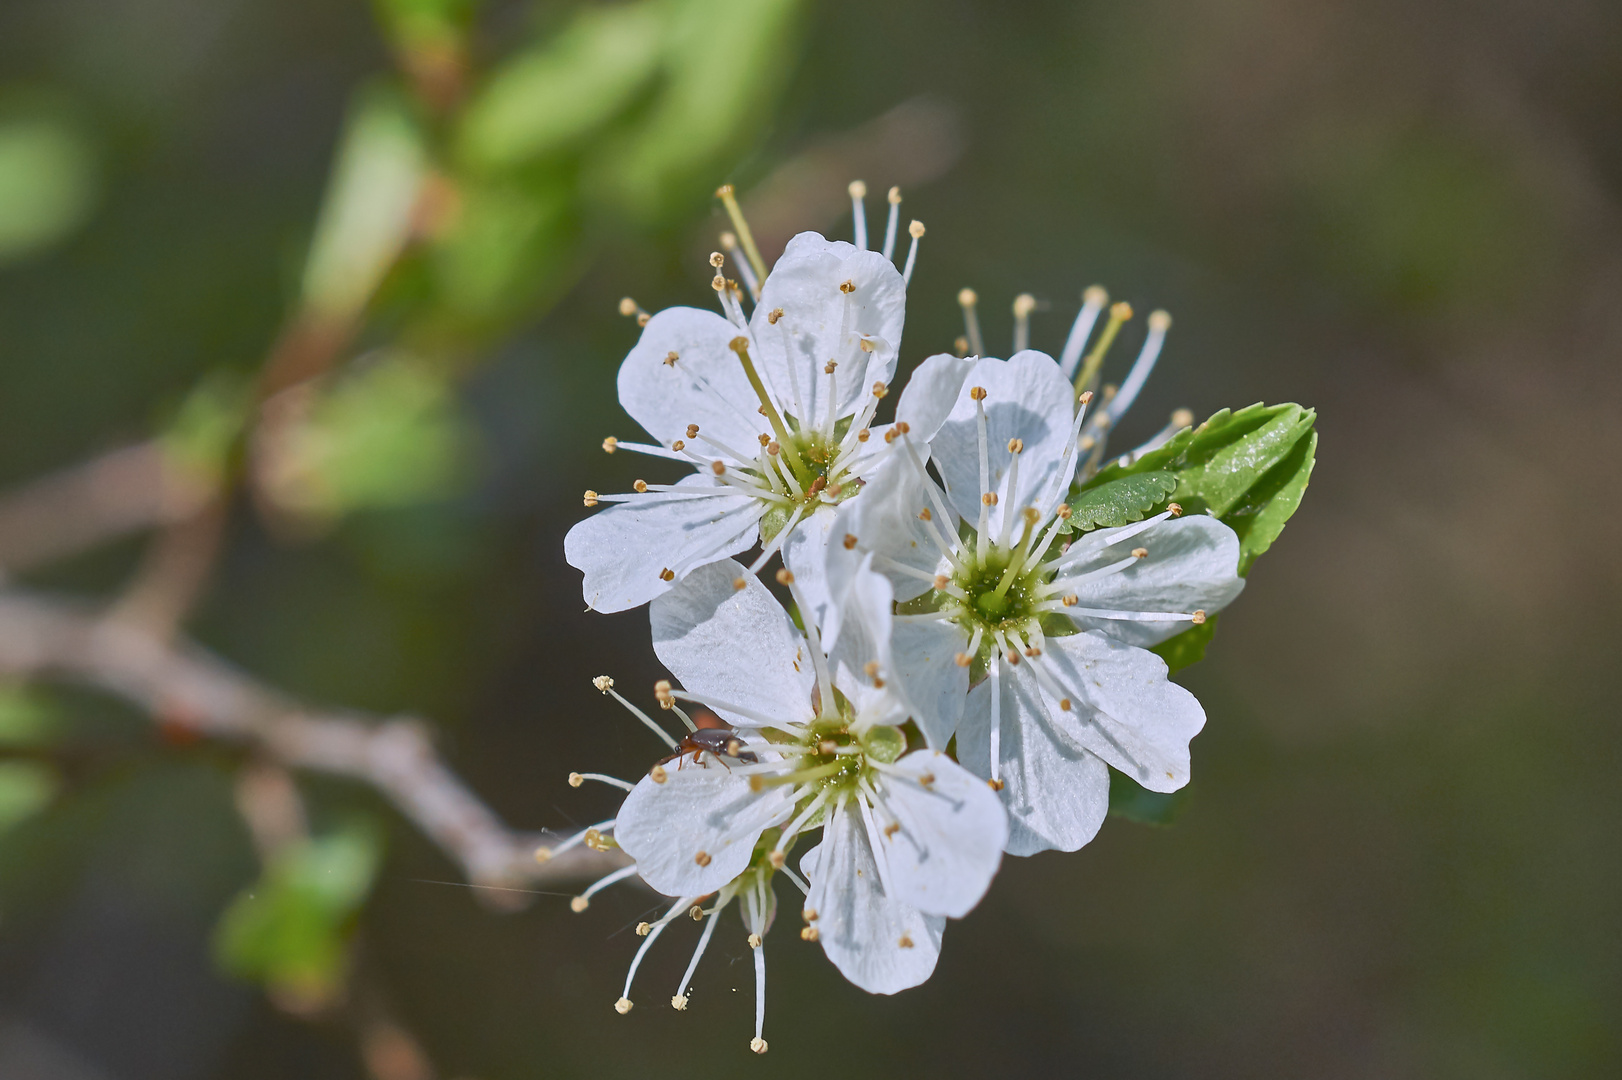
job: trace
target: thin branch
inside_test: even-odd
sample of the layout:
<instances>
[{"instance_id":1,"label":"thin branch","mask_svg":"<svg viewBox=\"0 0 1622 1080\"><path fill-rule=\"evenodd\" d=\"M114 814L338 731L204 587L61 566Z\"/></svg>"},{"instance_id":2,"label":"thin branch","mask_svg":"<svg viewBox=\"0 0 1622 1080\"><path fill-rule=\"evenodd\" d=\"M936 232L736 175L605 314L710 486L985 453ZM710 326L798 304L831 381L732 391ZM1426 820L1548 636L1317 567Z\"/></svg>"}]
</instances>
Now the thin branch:
<instances>
[{"instance_id":1,"label":"thin branch","mask_svg":"<svg viewBox=\"0 0 1622 1080\"><path fill-rule=\"evenodd\" d=\"M181 521L197 513L211 496L211 485L173 465L160 441L154 440L112 451L36 480L0 500L0 567L12 575L152 527Z\"/></svg>"},{"instance_id":2,"label":"thin branch","mask_svg":"<svg viewBox=\"0 0 1622 1080\"><path fill-rule=\"evenodd\" d=\"M532 856L542 836L512 831L438 758L424 723L409 718L382 719L355 712L307 708L257 681L193 643L162 640L127 622L103 617L64 600L0 590L0 677L55 678L92 686L131 702L165 725L187 727L205 736L250 743L284 766L351 777L374 786L460 866L467 880L474 885L506 886L582 880L625 864L623 855L577 847L542 865ZM485 898L510 895L480 892Z\"/></svg>"}]
</instances>

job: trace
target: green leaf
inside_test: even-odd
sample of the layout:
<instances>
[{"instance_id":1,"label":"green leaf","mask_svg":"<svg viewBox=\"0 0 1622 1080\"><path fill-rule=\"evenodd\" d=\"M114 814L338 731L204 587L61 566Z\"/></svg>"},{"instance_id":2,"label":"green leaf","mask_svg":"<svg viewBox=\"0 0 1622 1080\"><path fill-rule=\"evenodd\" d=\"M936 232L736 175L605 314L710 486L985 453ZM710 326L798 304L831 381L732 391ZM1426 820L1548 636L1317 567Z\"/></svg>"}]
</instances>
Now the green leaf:
<instances>
[{"instance_id":1,"label":"green leaf","mask_svg":"<svg viewBox=\"0 0 1622 1080\"><path fill-rule=\"evenodd\" d=\"M1257 557L1267 551L1300 504L1314 466L1317 432L1313 432L1297 443L1289 455L1279 462L1245 493L1241 500L1223 519L1238 535L1241 541L1240 574L1245 576Z\"/></svg>"},{"instance_id":2,"label":"green leaf","mask_svg":"<svg viewBox=\"0 0 1622 1080\"><path fill-rule=\"evenodd\" d=\"M0 833L4 833L22 821L45 807L55 795L59 787L59 781L53 770L41 763L22 761L0 761Z\"/></svg>"},{"instance_id":3,"label":"green leaf","mask_svg":"<svg viewBox=\"0 0 1622 1080\"><path fill-rule=\"evenodd\" d=\"M67 236L86 220L96 201L98 184L95 155L84 133L64 116L37 113L0 119L0 265L35 254Z\"/></svg>"},{"instance_id":4,"label":"green leaf","mask_svg":"<svg viewBox=\"0 0 1622 1080\"><path fill-rule=\"evenodd\" d=\"M1111 767L1110 772L1109 815L1147 825L1170 826L1181 813L1187 801L1189 788L1185 786L1177 791L1169 793L1152 792L1142 787L1124 774Z\"/></svg>"},{"instance_id":5,"label":"green leaf","mask_svg":"<svg viewBox=\"0 0 1622 1080\"><path fill-rule=\"evenodd\" d=\"M223 914L214 934L214 954L221 967L238 977L266 984L272 991L305 1002L329 1001L339 990L346 971L346 949L356 915L370 891L380 859L380 837L374 828L354 823L340 831L294 844L280 851L259 880L237 896Z\"/></svg>"},{"instance_id":6,"label":"green leaf","mask_svg":"<svg viewBox=\"0 0 1622 1080\"><path fill-rule=\"evenodd\" d=\"M1178 479L1178 501L1186 512L1208 512L1222 519L1242 501L1247 491L1261 480L1264 474L1294 451L1297 443L1306 438L1315 421L1315 411L1293 404L1270 406L1258 404L1233 412L1221 410L1199 426L1174 436L1166 445L1148 453L1128 466L1113 465L1104 469L1086 486L1089 490L1123 476L1170 469Z\"/></svg>"},{"instance_id":7,"label":"green leaf","mask_svg":"<svg viewBox=\"0 0 1622 1080\"><path fill-rule=\"evenodd\" d=\"M1216 628L1217 615L1209 615L1203 624L1193 626L1156 646L1150 650L1163 658L1167 663L1170 675L1202 659Z\"/></svg>"},{"instance_id":8,"label":"green leaf","mask_svg":"<svg viewBox=\"0 0 1622 1080\"><path fill-rule=\"evenodd\" d=\"M38 746L48 741L58 728L58 719L45 701L21 686L0 684L0 746L15 747Z\"/></svg>"},{"instance_id":9,"label":"green leaf","mask_svg":"<svg viewBox=\"0 0 1622 1080\"><path fill-rule=\"evenodd\" d=\"M467 109L459 141L462 159L473 168L489 169L512 166L562 149L617 117L660 69L662 39L667 35L666 7L649 3L585 9L560 35L504 64Z\"/></svg>"},{"instance_id":10,"label":"green leaf","mask_svg":"<svg viewBox=\"0 0 1622 1080\"><path fill-rule=\"evenodd\" d=\"M1062 531L1082 531L1102 527L1117 527L1142 520L1152 508L1165 501L1178 485L1178 478L1169 471L1156 471L1126 476L1086 489L1070 501L1071 515Z\"/></svg>"},{"instance_id":11,"label":"green leaf","mask_svg":"<svg viewBox=\"0 0 1622 1080\"><path fill-rule=\"evenodd\" d=\"M422 135L406 103L394 94L379 90L361 94L348 121L311 244L302 282L303 301L309 309L331 319L349 319L365 306L411 237L414 214L429 165Z\"/></svg>"},{"instance_id":12,"label":"green leaf","mask_svg":"<svg viewBox=\"0 0 1622 1080\"><path fill-rule=\"evenodd\" d=\"M1317 440L1314 411L1295 404L1269 406L1258 404L1237 411L1221 410L1197 427L1180 432L1163 446L1145 454L1128 465L1113 464L1100 471L1072 500L1073 507L1133 478L1166 475L1176 477L1176 500L1186 513L1211 513L1233 529L1240 540L1239 575L1246 575L1257 557L1267 550L1299 506L1312 471ZM1215 631L1215 616L1155 647L1173 673L1201 659Z\"/></svg>"}]
</instances>

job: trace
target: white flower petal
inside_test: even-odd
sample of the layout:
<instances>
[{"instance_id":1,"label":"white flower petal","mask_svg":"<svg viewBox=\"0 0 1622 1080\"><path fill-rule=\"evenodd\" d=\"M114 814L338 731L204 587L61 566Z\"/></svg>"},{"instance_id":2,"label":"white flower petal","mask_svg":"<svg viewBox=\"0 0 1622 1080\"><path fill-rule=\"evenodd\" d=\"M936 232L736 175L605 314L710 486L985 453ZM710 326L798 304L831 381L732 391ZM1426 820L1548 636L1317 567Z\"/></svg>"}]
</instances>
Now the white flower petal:
<instances>
[{"instance_id":1,"label":"white flower petal","mask_svg":"<svg viewBox=\"0 0 1622 1080\"><path fill-rule=\"evenodd\" d=\"M794 576L796 585L805 599L809 612L802 612L802 616L811 618L819 628L827 628L832 615L833 603L829 590L826 553L829 535L837 516L837 509L823 504L808 517L799 522L782 549L783 564Z\"/></svg>"},{"instance_id":2,"label":"white flower petal","mask_svg":"<svg viewBox=\"0 0 1622 1080\"><path fill-rule=\"evenodd\" d=\"M869 841L881 852L886 879L896 898L930 914L961 918L979 902L999 867L1007 833L1006 815L998 796L986 783L942 753L920 750L900 758L895 767L913 779L885 775L878 791L900 828L885 834L884 827L891 824L882 813L875 814Z\"/></svg>"},{"instance_id":3,"label":"white flower petal","mask_svg":"<svg viewBox=\"0 0 1622 1080\"><path fill-rule=\"evenodd\" d=\"M767 788L758 793L751 791L748 779L730 772L720 762L706 758L708 768L687 757L664 765L666 779L661 783L645 775L623 802L613 836L636 862L638 872L654 890L672 896L702 896L722 888L747 868L756 842L765 829L786 819L792 808L792 792L786 787Z\"/></svg>"},{"instance_id":4,"label":"white flower petal","mask_svg":"<svg viewBox=\"0 0 1622 1080\"><path fill-rule=\"evenodd\" d=\"M811 692L816 677L805 640L767 588L735 561L725 560L694 570L680 586L658 598L650 607L654 651L687 692L703 700L709 698L747 710L774 723L806 723L812 719ZM713 704L720 716L736 726L760 726L761 721Z\"/></svg>"},{"instance_id":5,"label":"white flower petal","mask_svg":"<svg viewBox=\"0 0 1622 1080\"><path fill-rule=\"evenodd\" d=\"M757 434L771 432L767 420L758 413L760 402L746 378L739 359L728 344L742 332L722 316L695 308L677 307L655 313L620 368L617 383L620 405L647 431L667 447L676 439L686 439L685 428L698 423L702 432L745 454L758 447ZM713 449L693 441L692 450L709 456ZM678 355L675 363L666 363L671 353Z\"/></svg>"},{"instance_id":6,"label":"white flower petal","mask_svg":"<svg viewBox=\"0 0 1622 1080\"><path fill-rule=\"evenodd\" d=\"M806 425L820 427L827 421L830 382L838 388L834 417L850 416L865 400L874 381L889 382L893 375L904 323L905 285L894 265L877 252L858 250L852 245L807 232L793 238L768 276L751 320L751 330L759 346L763 373L787 411L793 411L789 364L793 363ZM873 353L862 352L857 344L862 335L872 339ZM839 363L833 381L823 371L829 359ZM770 311L780 308L785 312L774 326L768 319ZM840 289L847 281L855 287L849 294Z\"/></svg>"},{"instance_id":7,"label":"white flower petal","mask_svg":"<svg viewBox=\"0 0 1622 1080\"><path fill-rule=\"evenodd\" d=\"M684 490L717 490L720 494L703 498L676 492L649 492L609 506L573 526L564 539L566 561L584 573L582 591L587 607L600 612L622 611L644 604L673 586L660 575L667 568L680 578L688 569L749 549L758 537L757 524L765 505L748 496L735 493L705 476L690 473L675 485Z\"/></svg>"},{"instance_id":8,"label":"white flower petal","mask_svg":"<svg viewBox=\"0 0 1622 1080\"><path fill-rule=\"evenodd\" d=\"M803 857L800 868L812 886L805 903L819 914L814 924L825 953L846 978L869 993L892 994L925 982L936 967L945 918L927 915L887 894L860 814L848 803L825 823L822 842Z\"/></svg>"},{"instance_id":9,"label":"white flower petal","mask_svg":"<svg viewBox=\"0 0 1622 1080\"><path fill-rule=\"evenodd\" d=\"M909 435L923 456L927 456L927 445L948 417L957 401L965 380L977 362L978 358L960 358L950 354L937 354L922 361L909 376L897 402L896 419L909 423Z\"/></svg>"},{"instance_id":10,"label":"white flower petal","mask_svg":"<svg viewBox=\"0 0 1622 1080\"><path fill-rule=\"evenodd\" d=\"M1110 776L1107 765L1095 755L1070 745L1054 728L1042 708L1037 684L1024 665L1011 669L1004 665L998 683L1001 692L999 754L999 777L1005 786L1000 794L1008 814L1007 853L1022 857L1046 850L1075 851L1095 837L1108 812ZM957 734L958 756L964 767L979 776L990 778L991 680L985 680L969 693L964 715Z\"/></svg>"},{"instance_id":11,"label":"white flower petal","mask_svg":"<svg viewBox=\"0 0 1622 1080\"><path fill-rule=\"evenodd\" d=\"M866 551L879 555L874 568L892 582L897 600L903 602L927 592L943 560L942 543L956 543L958 528L957 516L947 504L948 520L944 520L928 490L929 482L901 448L869 478L861 493L840 507L840 520L832 527L828 551L830 591L836 598L848 587L855 565ZM896 568L891 562L912 569L912 574ZM927 510L930 520L921 517Z\"/></svg>"},{"instance_id":12,"label":"white flower petal","mask_svg":"<svg viewBox=\"0 0 1622 1080\"><path fill-rule=\"evenodd\" d=\"M1093 632L1047 639L1044 657L1046 669L1071 699L1071 710L1061 710L1060 702L1044 690L1049 716L1057 733L1077 748L1089 750L1151 791L1171 792L1187 784L1190 774L1190 740L1204 727L1205 713L1193 694L1168 679L1166 662L1152 653Z\"/></svg>"},{"instance_id":13,"label":"white flower petal","mask_svg":"<svg viewBox=\"0 0 1622 1080\"><path fill-rule=\"evenodd\" d=\"M1110 534L1129 532L1133 526L1098 530L1077 541L1070 552L1081 557L1065 559L1061 581L1121 560L1135 548L1144 548L1149 554L1117 574L1077 585L1072 591L1080 598L1079 607L1145 612L1214 613L1231 603L1245 586L1238 574L1239 540L1231 528L1206 514L1164 520L1115 542ZM1085 629L1097 629L1120 641L1148 648L1190 628L1187 620L1146 622L1078 617L1074 620ZM1084 554L1074 549L1081 543L1088 544Z\"/></svg>"},{"instance_id":14,"label":"white flower petal","mask_svg":"<svg viewBox=\"0 0 1622 1080\"><path fill-rule=\"evenodd\" d=\"M856 721L862 724L899 724L905 721L910 709L891 678L893 667L890 651L893 622L893 591L888 581L865 567L865 562L842 599L840 611L842 631L830 655L835 685L850 701L856 711ZM873 673L868 672L869 663L876 667Z\"/></svg>"},{"instance_id":15,"label":"white flower petal","mask_svg":"<svg viewBox=\"0 0 1622 1080\"><path fill-rule=\"evenodd\" d=\"M932 453L958 513L977 522L983 493L979 476L979 440L976 404L969 395L973 388L982 387L988 392L983 403L987 417L990 490L999 494L999 503L990 510L989 527L994 534L1000 531L1004 513L1013 514L1033 504L1046 516L1065 491L1075 462L1065 454L1074 417L1074 390L1048 355L1027 349L1007 361L983 358L968 374L947 420L932 440ZM1011 439L1022 439L1017 491L1010 497L1005 480L1014 455L1007 449Z\"/></svg>"},{"instance_id":16,"label":"white flower petal","mask_svg":"<svg viewBox=\"0 0 1622 1080\"><path fill-rule=\"evenodd\" d=\"M969 669L958 665L955 658L967 645L967 636L955 623L945 620L915 622L903 619L895 624L891 639L891 658L893 679L931 750L944 750L956 730L962 715L969 684Z\"/></svg>"}]
</instances>

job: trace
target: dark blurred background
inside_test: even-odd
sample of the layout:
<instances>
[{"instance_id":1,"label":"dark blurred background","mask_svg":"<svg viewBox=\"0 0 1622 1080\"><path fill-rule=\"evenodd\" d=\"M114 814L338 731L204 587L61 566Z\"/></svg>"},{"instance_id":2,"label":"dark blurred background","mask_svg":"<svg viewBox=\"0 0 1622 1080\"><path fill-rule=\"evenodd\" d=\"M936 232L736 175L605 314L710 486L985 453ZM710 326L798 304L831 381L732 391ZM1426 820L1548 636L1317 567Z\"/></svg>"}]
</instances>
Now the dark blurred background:
<instances>
[{"instance_id":1,"label":"dark blurred background","mask_svg":"<svg viewBox=\"0 0 1622 1080\"><path fill-rule=\"evenodd\" d=\"M563 830L611 815L612 791L566 786L570 769L634 774L658 747L588 682L608 671L644 703L657 677L644 612L588 616L561 547L585 487L618 491L657 465L599 451L602 437L640 435L616 406L613 375L638 331L616 305L712 304L705 258L725 224L711 191L735 182L768 252L801 227L850 235L846 180L905 187L904 215L928 223L910 296L903 364L952 347L960 286L977 287L992 352L1005 350L1016 293L1038 297L1032 344L1056 353L1086 285L1176 317L1166 352L1123 437L1148 436L1169 413L1292 399L1319 409L1320 461L1303 506L1185 682L1209 711L1187 800L1170 828L1113 819L1082 852L1008 860L981 907L949 930L934 979L893 999L863 995L787 926L769 937L768 1057L747 1053L753 974L741 927L722 926L684 1015L665 1009L697 932L674 927L643 967L635 1013L612 1012L651 894L617 887L576 915L559 895L503 911L365 784L301 774L304 828L362 866L356 888L307 920L316 958L292 984L220 924L265 878L265 829L243 818L245 751L52 679L0 687L0 1076L49 1080L631 1076L1089 1075L1135 1077L1598 1077L1622 1075L1622 892L1618 720L1622 416L1622 8L1586 0L1279 3L672 2L586 5L428 0L11 0L0 8L0 487L23 493L42 476L154 439L205 494L82 552L7 562L11 586L136 610L301 700L432 719L444 759L513 827ZM412 178L406 224L343 211L333 168L347 151L370 185ZM199 519L216 529L201 581L147 592ZM245 436L270 369L277 397Z\"/></svg>"}]
</instances>

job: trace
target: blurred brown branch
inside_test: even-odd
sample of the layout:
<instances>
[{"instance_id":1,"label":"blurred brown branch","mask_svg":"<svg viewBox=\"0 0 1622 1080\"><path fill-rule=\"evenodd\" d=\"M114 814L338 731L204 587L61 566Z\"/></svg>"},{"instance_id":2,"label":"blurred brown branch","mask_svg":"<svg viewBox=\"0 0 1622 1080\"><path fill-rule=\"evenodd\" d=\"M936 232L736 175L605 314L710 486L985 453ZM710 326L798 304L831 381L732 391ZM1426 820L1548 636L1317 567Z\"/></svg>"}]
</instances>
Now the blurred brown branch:
<instances>
[{"instance_id":1,"label":"blurred brown branch","mask_svg":"<svg viewBox=\"0 0 1622 1080\"><path fill-rule=\"evenodd\" d=\"M55 678L96 687L133 703L169 729L249 743L280 765L350 777L374 786L453 859L471 884L504 888L582 880L624 864L622 855L577 847L542 865L532 857L540 836L512 831L438 757L424 723L409 718L382 719L355 712L307 708L245 674L193 643L162 639L129 622L98 615L63 600L15 592L0 592L0 677ZM500 898L518 894L480 894Z\"/></svg>"},{"instance_id":2,"label":"blurred brown branch","mask_svg":"<svg viewBox=\"0 0 1622 1080\"><path fill-rule=\"evenodd\" d=\"M0 501L0 570L13 575L54 560L74 555L124 535L192 518L209 500L212 487L196 476L175 467L160 440L153 440L113 451L31 482Z\"/></svg>"}]
</instances>

